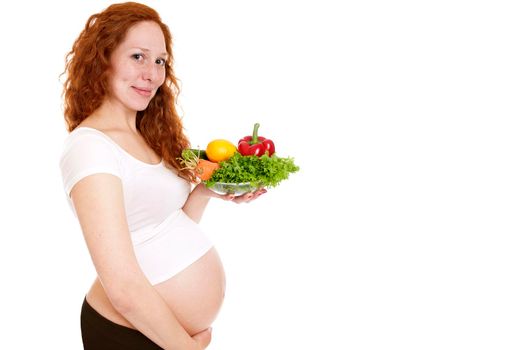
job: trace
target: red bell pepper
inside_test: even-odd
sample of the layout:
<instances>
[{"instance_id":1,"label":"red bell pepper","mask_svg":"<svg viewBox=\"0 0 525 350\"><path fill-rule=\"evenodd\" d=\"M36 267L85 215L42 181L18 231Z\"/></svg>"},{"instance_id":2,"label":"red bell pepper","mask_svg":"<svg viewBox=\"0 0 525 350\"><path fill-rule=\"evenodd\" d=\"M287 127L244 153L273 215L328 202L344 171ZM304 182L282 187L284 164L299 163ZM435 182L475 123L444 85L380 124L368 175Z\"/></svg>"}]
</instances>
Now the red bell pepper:
<instances>
[{"instance_id":1,"label":"red bell pepper","mask_svg":"<svg viewBox=\"0 0 525 350\"><path fill-rule=\"evenodd\" d=\"M252 136L247 136L238 141L238 150L241 155L245 156L250 155L261 156L267 152L270 157L275 151L275 146L273 141L258 135L258 129L260 125L259 123L255 123Z\"/></svg>"}]
</instances>

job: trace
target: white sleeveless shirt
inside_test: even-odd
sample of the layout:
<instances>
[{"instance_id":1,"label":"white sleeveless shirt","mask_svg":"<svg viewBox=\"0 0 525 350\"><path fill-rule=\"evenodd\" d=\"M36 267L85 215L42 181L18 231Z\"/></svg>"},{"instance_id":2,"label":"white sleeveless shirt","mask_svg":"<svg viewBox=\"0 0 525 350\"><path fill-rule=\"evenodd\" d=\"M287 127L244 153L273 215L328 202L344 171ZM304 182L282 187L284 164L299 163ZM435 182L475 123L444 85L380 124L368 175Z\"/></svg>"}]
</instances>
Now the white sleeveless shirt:
<instances>
[{"instance_id":1,"label":"white sleeveless shirt","mask_svg":"<svg viewBox=\"0 0 525 350\"><path fill-rule=\"evenodd\" d=\"M64 187L69 205L76 216L70 193L74 185L84 177L98 173L107 173L119 177L122 182L126 215L135 253L139 264L151 284L157 284L166 280L175 275L205 254L214 245L200 229L182 210L191 190L191 184L166 167L163 161L154 165L143 162L130 155L108 136L99 130L86 127L77 127L65 140L60 163Z\"/></svg>"}]
</instances>

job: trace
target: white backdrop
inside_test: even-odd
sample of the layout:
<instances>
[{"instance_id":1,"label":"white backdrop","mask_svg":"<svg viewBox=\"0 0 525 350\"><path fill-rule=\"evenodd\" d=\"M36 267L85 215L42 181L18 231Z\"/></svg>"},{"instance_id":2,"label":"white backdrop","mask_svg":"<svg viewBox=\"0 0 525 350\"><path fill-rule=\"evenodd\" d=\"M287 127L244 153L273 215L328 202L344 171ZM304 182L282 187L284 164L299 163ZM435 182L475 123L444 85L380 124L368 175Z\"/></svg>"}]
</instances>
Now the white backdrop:
<instances>
[{"instance_id":1,"label":"white backdrop","mask_svg":"<svg viewBox=\"0 0 525 350\"><path fill-rule=\"evenodd\" d=\"M211 349L523 349L525 320L524 246L525 172L524 166L525 14L518 1L268 1L158 1L146 2L160 13L173 32L177 74L182 82L181 105L188 134L195 146L205 146L210 139L225 138L234 141L250 132L254 122L261 122L261 134L275 140L279 155L295 157L302 170L252 204L240 205L219 201L212 202L201 224L215 242L226 268L228 282L225 303L215 324ZM52 2L9 2L0 21L2 82L0 88L2 107L1 149L4 169L1 173L2 239L0 250L2 281L0 304L0 348L33 349L80 349L79 308L94 273L82 236L64 198L57 161L66 133L62 118L60 75L66 54L90 14L104 9L110 1L74 1L56 5Z\"/></svg>"}]
</instances>

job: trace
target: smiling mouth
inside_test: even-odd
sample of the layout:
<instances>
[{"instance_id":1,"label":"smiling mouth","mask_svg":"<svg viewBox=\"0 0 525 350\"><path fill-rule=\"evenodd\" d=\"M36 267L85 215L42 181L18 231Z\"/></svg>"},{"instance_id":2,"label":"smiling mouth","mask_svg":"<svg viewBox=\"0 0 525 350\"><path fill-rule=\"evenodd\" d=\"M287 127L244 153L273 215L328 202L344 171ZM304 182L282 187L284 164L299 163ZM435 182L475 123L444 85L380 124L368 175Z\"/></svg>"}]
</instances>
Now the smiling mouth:
<instances>
[{"instance_id":1,"label":"smiling mouth","mask_svg":"<svg viewBox=\"0 0 525 350\"><path fill-rule=\"evenodd\" d=\"M153 90L149 89L140 88L133 86L132 87L139 95L148 97L151 96Z\"/></svg>"}]
</instances>

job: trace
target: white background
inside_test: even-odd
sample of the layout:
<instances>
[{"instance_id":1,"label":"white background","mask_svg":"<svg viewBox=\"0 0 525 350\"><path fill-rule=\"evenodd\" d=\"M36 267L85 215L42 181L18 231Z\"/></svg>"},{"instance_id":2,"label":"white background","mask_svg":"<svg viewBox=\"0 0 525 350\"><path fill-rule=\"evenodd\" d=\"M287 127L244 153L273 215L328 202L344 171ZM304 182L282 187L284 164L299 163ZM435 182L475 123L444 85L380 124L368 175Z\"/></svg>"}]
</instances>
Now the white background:
<instances>
[{"instance_id":1,"label":"white background","mask_svg":"<svg viewBox=\"0 0 525 350\"><path fill-rule=\"evenodd\" d=\"M525 349L524 217L525 201L524 170L525 14L518 1L165 1L149 1L173 31L176 72L182 83L181 105L187 130L194 146L205 146L210 139L225 138L234 141L250 132L254 122L261 122L260 133L275 140L279 155L295 157L302 170L252 204L240 205L214 200L201 224L219 248L227 273L227 297L214 327L212 349ZM95 274L79 229L65 201L57 162L66 132L62 117L59 75L63 69L64 57L90 14L103 10L109 1L76 1L56 5L52 2L10 2L2 8L0 65L1 69L1 225L0 263L2 282L0 305L0 348L27 349L80 349L79 305Z\"/></svg>"}]
</instances>

